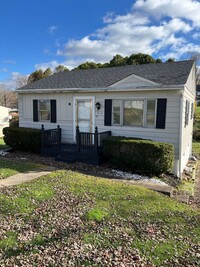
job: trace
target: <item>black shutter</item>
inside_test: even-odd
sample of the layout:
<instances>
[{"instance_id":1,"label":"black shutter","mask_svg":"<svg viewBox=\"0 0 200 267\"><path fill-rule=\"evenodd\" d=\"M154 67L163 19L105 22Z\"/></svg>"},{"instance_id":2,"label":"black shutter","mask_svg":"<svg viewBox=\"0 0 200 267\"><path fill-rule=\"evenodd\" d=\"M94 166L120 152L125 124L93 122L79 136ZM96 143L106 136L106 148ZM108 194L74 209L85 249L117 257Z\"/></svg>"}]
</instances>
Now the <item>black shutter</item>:
<instances>
[{"instance_id":1,"label":"black shutter","mask_svg":"<svg viewBox=\"0 0 200 267\"><path fill-rule=\"evenodd\" d=\"M112 122L112 99L105 99L104 115L104 125L107 126L111 126Z\"/></svg>"},{"instance_id":2,"label":"black shutter","mask_svg":"<svg viewBox=\"0 0 200 267\"><path fill-rule=\"evenodd\" d=\"M34 122L38 122L38 100L33 100L33 120Z\"/></svg>"},{"instance_id":3,"label":"black shutter","mask_svg":"<svg viewBox=\"0 0 200 267\"><path fill-rule=\"evenodd\" d=\"M159 129L165 129L166 115L167 99L157 99L157 109L156 124L156 128Z\"/></svg>"},{"instance_id":4,"label":"black shutter","mask_svg":"<svg viewBox=\"0 0 200 267\"><path fill-rule=\"evenodd\" d=\"M57 122L57 118L56 113L57 113L56 110L56 100L50 100L51 114L51 123L56 123Z\"/></svg>"}]
</instances>

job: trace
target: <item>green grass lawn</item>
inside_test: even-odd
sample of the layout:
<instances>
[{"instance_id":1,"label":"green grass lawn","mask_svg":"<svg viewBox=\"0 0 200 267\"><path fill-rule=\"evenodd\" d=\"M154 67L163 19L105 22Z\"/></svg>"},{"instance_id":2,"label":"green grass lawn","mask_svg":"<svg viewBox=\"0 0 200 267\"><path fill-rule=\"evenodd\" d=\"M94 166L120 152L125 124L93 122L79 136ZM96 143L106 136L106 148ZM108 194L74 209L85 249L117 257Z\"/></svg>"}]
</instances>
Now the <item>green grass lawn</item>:
<instances>
[{"instance_id":1,"label":"green grass lawn","mask_svg":"<svg viewBox=\"0 0 200 267\"><path fill-rule=\"evenodd\" d=\"M196 130L200 130L200 106L197 106L195 109L195 113L194 128ZM200 141L197 141L193 140L193 155L198 156L196 157L200 156Z\"/></svg>"},{"instance_id":2,"label":"green grass lawn","mask_svg":"<svg viewBox=\"0 0 200 267\"><path fill-rule=\"evenodd\" d=\"M13 262L19 266L21 262L26 267L31 261L32 266L120 266L135 266L132 264L142 262L148 266L200 266L199 252L200 248L200 210L191 208L184 204L179 203L167 197L141 187L89 176L76 172L63 170L54 172L47 176L19 186L0 190L0 266Z\"/></svg>"},{"instance_id":3,"label":"green grass lawn","mask_svg":"<svg viewBox=\"0 0 200 267\"><path fill-rule=\"evenodd\" d=\"M200 116L200 106L196 106L195 111L195 115Z\"/></svg>"},{"instance_id":4,"label":"green grass lawn","mask_svg":"<svg viewBox=\"0 0 200 267\"><path fill-rule=\"evenodd\" d=\"M0 158L0 179L3 179L15 174L34 170L39 169L42 167L40 164L34 164L26 162L20 161L12 161L14 160L9 161L8 159L1 157ZM2 137L1 139L0 137L0 150L3 150L9 148L4 142Z\"/></svg>"},{"instance_id":5,"label":"green grass lawn","mask_svg":"<svg viewBox=\"0 0 200 267\"><path fill-rule=\"evenodd\" d=\"M199 156L200 154L200 142L196 141L193 141L193 149L192 147L193 151L193 155Z\"/></svg>"},{"instance_id":6,"label":"green grass lawn","mask_svg":"<svg viewBox=\"0 0 200 267\"><path fill-rule=\"evenodd\" d=\"M0 179L3 179L15 174L20 173L36 170L43 168L41 167L43 166L39 164L35 164L21 161L15 161L11 160L11 161L7 159L2 157L2 159L0 156Z\"/></svg>"}]
</instances>

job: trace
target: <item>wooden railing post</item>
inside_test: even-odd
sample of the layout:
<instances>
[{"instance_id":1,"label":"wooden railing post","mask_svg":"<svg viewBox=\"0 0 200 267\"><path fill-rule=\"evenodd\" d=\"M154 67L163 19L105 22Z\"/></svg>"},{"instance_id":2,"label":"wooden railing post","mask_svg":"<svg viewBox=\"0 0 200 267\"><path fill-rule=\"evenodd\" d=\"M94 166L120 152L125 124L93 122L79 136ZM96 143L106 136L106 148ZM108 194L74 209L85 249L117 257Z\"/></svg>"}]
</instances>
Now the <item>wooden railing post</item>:
<instances>
[{"instance_id":1,"label":"wooden railing post","mask_svg":"<svg viewBox=\"0 0 200 267\"><path fill-rule=\"evenodd\" d=\"M57 142L58 150L60 150L61 142L61 129L59 125L57 127L57 140L58 144Z\"/></svg>"},{"instance_id":2,"label":"wooden railing post","mask_svg":"<svg viewBox=\"0 0 200 267\"><path fill-rule=\"evenodd\" d=\"M99 128L95 127L94 141L94 147L96 154L98 151L98 129Z\"/></svg>"},{"instance_id":3,"label":"wooden railing post","mask_svg":"<svg viewBox=\"0 0 200 267\"><path fill-rule=\"evenodd\" d=\"M42 148L44 148L44 144L45 146L44 141L44 126L42 123L41 128L41 142Z\"/></svg>"},{"instance_id":4,"label":"wooden railing post","mask_svg":"<svg viewBox=\"0 0 200 267\"><path fill-rule=\"evenodd\" d=\"M78 153L80 150L80 135L79 126L77 126L76 129L76 134L77 148Z\"/></svg>"}]
</instances>

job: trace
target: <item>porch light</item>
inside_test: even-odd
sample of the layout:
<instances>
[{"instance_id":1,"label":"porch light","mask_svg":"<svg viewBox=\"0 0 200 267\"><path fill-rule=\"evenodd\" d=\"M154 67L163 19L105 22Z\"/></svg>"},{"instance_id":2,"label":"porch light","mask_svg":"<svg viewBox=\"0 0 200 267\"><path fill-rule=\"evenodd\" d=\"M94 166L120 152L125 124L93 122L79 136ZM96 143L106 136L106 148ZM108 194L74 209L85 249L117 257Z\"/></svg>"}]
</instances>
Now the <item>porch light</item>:
<instances>
[{"instance_id":1,"label":"porch light","mask_svg":"<svg viewBox=\"0 0 200 267\"><path fill-rule=\"evenodd\" d=\"M98 101L95 105L98 111L100 109L101 105Z\"/></svg>"}]
</instances>

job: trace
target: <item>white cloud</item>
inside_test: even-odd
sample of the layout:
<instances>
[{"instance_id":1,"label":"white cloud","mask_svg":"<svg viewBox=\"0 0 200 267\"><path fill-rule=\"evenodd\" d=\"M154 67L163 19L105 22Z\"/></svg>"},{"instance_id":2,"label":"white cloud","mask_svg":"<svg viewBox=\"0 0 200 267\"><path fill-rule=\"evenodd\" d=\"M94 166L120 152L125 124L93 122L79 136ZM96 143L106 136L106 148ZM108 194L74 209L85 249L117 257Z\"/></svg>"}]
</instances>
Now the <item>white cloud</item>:
<instances>
[{"instance_id":1,"label":"white cloud","mask_svg":"<svg viewBox=\"0 0 200 267\"><path fill-rule=\"evenodd\" d=\"M50 26L47 31L49 34L54 35L54 34L58 29L60 27L53 25L55 26Z\"/></svg>"},{"instance_id":2,"label":"white cloud","mask_svg":"<svg viewBox=\"0 0 200 267\"><path fill-rule=\"evenodd\" d=\"M10 71L6 68L2 68L1 70L0 68L0 72L6 72Z\"/></svg>"},{"instance_id":3,"label":"white cloud","mask_svg":"<svg viewBox=\"0 0 200 267\"><path fill-rule=\"evenodd\" d=\"M85 62L86 61L95 61L91 58L82 59L80 58L77 58L73 59L69 59L61 62L55 61L46 62L40 63L35 65L35 69L42 69L40 70L44 71L48 68L51 68L52 72L58 65L62 65L69 69L72 69Z\"/></svg>"},{"instance_id":4,"label":"white cloud","mask_svg":"<svg viewBox=\"0 0 200 267\"><path fill-rule=\"evenodd\" d=\"M53 61L52 61L44 63L40 63L35 65L35 69L42 69L40 70L44 71L48 68L51 68L52 70L57 66L60 64L55 60Z\"/></svg>"},{"instance_id":5,"label":"white cloud","mask_svg":"<svg viewBox=\"0 0 200 267\"><path fill-rule=\"evenodd\" d=\"M198 1L186 0L136 0L129 13L122 15L116 15L112 12L107 14L103 19L104 24L102 28L97 29L94 33L84 36L80 39L72 39L63 45L59 42L57 46L57 56L64 57L63 63L58 63L58 61L52 61L48 63L37 64L35 68L41 68L45 69L48 67L54 68L60 64L66 65L68 68L72 68L86 61L105 62L111 60L114 55L119 54L123 56L128 56L132 54L141 52L150 54L156 57L161 55L163 59L171 57L178 59L186 53L190 51L199 51L200 47L197 43L199 37L198 26L200 27L200 18L198 10L200 10L200 4ZM51 28L53 32L58 29Z\"/></svg>"},{"instance_id":6,"label":"white cloud","mask_svg":"<svg viewBox=\"0 0 200 267\"><path fill-rule=\"evenodd\" d=\"M197 32L192 35L193 39L197 39L196 40L200 38L200 32Z\"/></svg>"},{"instance_id":7,"label":"white cloud","mask_svg":"<svg viewBox=\"0 0 200 267\"><path fill-rule=\"evenodd\" d=\"M61 63L55 60L53 61L40 63L35 65L35 68L36 70L41 69L43 71L44 71L48 68L49 68L53 71L58 65L65 65L63 66L68 67L66 63L67 62L61 62Z\"/></svg>"},{"instance_id":8,"label":"white cloud","mask_svg":"<svg viewBox=\"0 0 200 267\"><path fill-rule=\"evenodd\" d=\"M199 1L191 0L137 0L135 4L133 6L133 10L140 10L144 11L148 14L151 14L159 16L168 16L174 18L182 18L186 19L190 21L196 26L200 27L200 18L199 13L200 7L200 3Z\"/></svg>"},{"instance_id":9,"label":"white cloud","mask_svg":"<svg viewBox=\"0 0 200 267\"><path fill-rule=\"evenodd\" d=\"M187 59L191 58L191 54L194 53L200 53L200 46L196 45L194 45L190 43L189 44L185 43L184 45L177 45L176 50L170 49L168 53L162 55L162 57L165 61L166 60L169 58L175 58L173 59L177 60L183 55L185 55L185 59Z\"/></svg>"},{"instance_id":10,"label":"white cloud","mask_svg":"<svg viewBox=\"0 0 200 267\"><path fill-rule=\"evenodd\" d=\"M134 19L136 15L133 15L131 21L131 14L127 14L127 22L124 15L122 21L120 17L113 19L112 17L112 23L108 23L106 26L99 30L94 34L90 36L86 36L79 40L69 40L63 49L58 49L57 54L62 56L71 57L75 56L77 57L86 58L90 57L95 61L104 62L109 60L118 53L124 56L140 52L151 54L157 52L158 48L166 47L166 45L174 45L178 42L184 43L184 39L175 37L176 32L180 32L187 33L192 29L190 25L179 19L173 19L167 22L165 21L158 25L149 25L147 19L143 19L143 22L139 21L138 25ZM160 42L156 47L154 44L155 42Z\"/></svg>"},{"instance_id":11,"label":"white cloud","mask_svg":"<svg viewBox=\"0 0 200 267\"><path fill-rule=\"evenodd\" d=\"M2 63L5 64L16 64L16 61L8 59L9 60L3 60Z\"/></svg>"}]
</instances>

